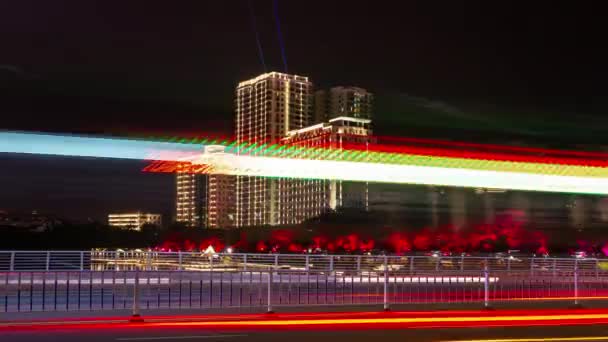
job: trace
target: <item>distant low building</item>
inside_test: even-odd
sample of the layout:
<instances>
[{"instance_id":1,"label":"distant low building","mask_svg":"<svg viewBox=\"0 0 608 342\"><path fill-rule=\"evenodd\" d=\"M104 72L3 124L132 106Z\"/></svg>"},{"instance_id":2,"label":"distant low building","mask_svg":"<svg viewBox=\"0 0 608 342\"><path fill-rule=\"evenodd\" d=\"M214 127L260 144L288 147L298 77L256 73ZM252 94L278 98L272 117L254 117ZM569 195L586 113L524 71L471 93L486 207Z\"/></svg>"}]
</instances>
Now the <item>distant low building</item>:
<instances>
[{"instance_id":1,"label":"distant low building","mask_svg":"<svg viewBox=\"0 0 608 342\"><path fill-rule=\"evenodd\" d=\"M141 230L143 225L148 224L160 226L162 222L160 214L147 213L137 212L132 213L116 213L108 214L108 223L110 226L123 228L137 230Z\"/></svg>"}]
</instances>

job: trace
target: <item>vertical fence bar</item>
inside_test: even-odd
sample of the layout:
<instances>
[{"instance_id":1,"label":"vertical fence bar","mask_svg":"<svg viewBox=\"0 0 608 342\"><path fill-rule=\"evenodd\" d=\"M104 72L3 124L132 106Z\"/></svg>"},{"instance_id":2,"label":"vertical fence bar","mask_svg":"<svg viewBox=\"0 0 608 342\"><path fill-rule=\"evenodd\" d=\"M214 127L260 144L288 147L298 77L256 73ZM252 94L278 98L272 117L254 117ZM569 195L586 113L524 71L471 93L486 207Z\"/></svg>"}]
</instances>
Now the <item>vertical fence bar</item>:
<instances>
[{"instance_id":1,"label":"vertical fence bar","mask_svg":"<svg viewBox=\"0 0 608 342\"><path fill-rule=\"evenodd\" d=\"M151 252L149 251L147 252L146 253L146 268L148 271L152 271L152 267Z\"/></svg>"},{"instance_id":2,"label":"vertical fence bar","mask_svg":"<svg viewBox=\"0 0 608 342\"><path fill-rule=\"evenodd\" d=\"M274 257L274 268L277 269L278 269L278 261L279 261L278 259L279 255L277 254L275 254Z\"/></svg>"},{"instance_id":3,"label":"vertical fence bar","mask_svg":"<svg viewBox=\"0 0 608 342\"><path fill-rule=\"evenodd\" d=\"M595 276L597 280L599 277L599 259L595 259Z\"/></svg>"},{"instance_id":4,"label":"vertical fence bar","mask_svg":"<svg viewBox=\"0 0 608 342\"><path fill-rule=\"evenodd\" d=\"M133 296L132 315L130 319L130 322L143 322L143 319L141 318L140 311L140 305L139 301L140 297L139 280L139 272L137 268L135 271L133 291Z\"/></svg>"},{"instance_id":5,"label":"vertical fence bar","mask_svg":"<svg viewBox=\"0 0 608 342\"><path fill-rule=\"evenodd\" d=\"M82 250L80 253L80 271L83 271L84 269L84 253Z\"/></svg>"},{"instance_id":6,"label":"vertical fence bar","mask_svg":"<svg viewBox=\"0 0 608 342\"><path fill-rule=\"evenodd\" d=\"M410 274L411 276L414 272L414 264L415 258L413 255L410 259Z\"/></svg>"},{"instance_id":7,"label":"vertical fence bar","mask_svg":"<svg viewBox=\"0 0 608 342\"><path fill-rule=\"evenodd\" d=\"M534 273L535 257L532 257L530 260L530 275L532 275L533 277Z\"/></svg>"},{"instance_id":8,"label":"vertical fence bar","mask_svg":"<svg viewBox=\"0 0 608 342\"><path fill-rule=\"evenodd\" d=\"M578 259L575 259L574 268L574 273L573 277L574 283L574 305L577 306L579 305L578 294L579 294L578 287Z\"/></svg>"},{"instance_id":9,"label":"vertical fence bar","mask_svg":"<svg viewBox=\"0 0 608 342\"><path fill-rule=\"evenodd\" d=\"M243 271L245 271L246 273L247 269L247 254L244 254L243 261Z\"/></svg>"},{"instance_id":10,"label":"vertical fence bar","mask_svg":"<svg viewBox=\"0 0 608 342\"><path fill-rule=\"evenodd\" d=\"M181 271L182 271L183 267L182 269L182 252L180 251L178 251L178 270ZM180 285L181 287L181 284Z\"/></svg>"},{"instance_id":11,"label":"vertical fence bar","mask_svg":"<svg viewBox=\"0 0 608 342\"><path fill-rule=\"evenodd\" d=\"M486 308L486 309L490 307L489 300L489 272L487 260L484 266L484 308Z\"/></svg>"},{"instance_id":12,"label":"vertical fence bar","mask_svg":"<svg viewBox=\"0 0 608 342\"><path fill-rule=\"evenodd\" d=\"M360 272L361 270L361 256L358 256L357 259L357 263L356 268L357 272Z\"/></svg>"},{"instance_id":13,"label":"vertical fence bar","mask_svg":"<svg viewBox=\"0 0 608 342\"><path fill-rule=\"evenodd\" d=\"M46 259L45 270L48 271L50 270L50 260L51 256L50 251L47 251L46 255Z\"/></svg>"},{"instance_id":14,"label":"vertical fence bar","mask_svg":"<svg viewBox=\"0 0 608 342\"><path fill-rule=\"evenodd\" d=\"M385 254L384 259L384 296L383 301L384 311L388 311L389 310L388 289L388 278L389 274L388 269L388 258Z\"/></svg>"},{"instance_id":15,"label":"vertical fence bar","mask_svg":"<svg viewBox=\"0 0 608 342\"><path fill-rule=\"evenodd\" d=\"M10 260L9 271L13 272L14 270L15 272L15 253L13 250L10 254Z\"/></svg>"},{"instance_id":16,"label":"vertical fence bar","mask_svg":"<svg viewBox=\"0 0 608 342\"><path fill-rule=\"evenodd\" d=\"M329 272L333 272L334 268L334 257L335 256L331 255L328 257L330 258L329 261Z\"/></svg>"},{"instance_id":17,"label":"vertical fence bar","mask_svg":"<svg viewBox=\"0 0 608 342\"><path fill-rule=\"evenodd\" d=\"M306 255L305 260L305 270L308 271L309 271L310 267L308 266L310 265L309 260L310 260L309 255Z\"/></svg>"},{"instance_id":18,"label":"vertical fence bar","mask_svg":"<svg viewBox=\"0 0 608 342\"><path fill-rule=\"evenodd\" d=\"M267 313L271 314L272 312L273 314L272 301L272 277L273 273L272 270L269 269L268 274L267 293Z\"/></svg>"}]
</instances>

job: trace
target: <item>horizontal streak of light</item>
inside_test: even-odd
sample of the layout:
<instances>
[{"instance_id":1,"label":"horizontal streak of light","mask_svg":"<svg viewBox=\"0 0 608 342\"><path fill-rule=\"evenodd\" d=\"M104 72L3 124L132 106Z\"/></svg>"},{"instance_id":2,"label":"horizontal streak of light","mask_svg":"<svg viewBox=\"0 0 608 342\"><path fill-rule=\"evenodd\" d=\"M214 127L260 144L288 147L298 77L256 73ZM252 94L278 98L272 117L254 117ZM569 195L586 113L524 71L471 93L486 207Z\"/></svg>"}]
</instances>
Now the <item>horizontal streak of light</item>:
<instances>
[{"instance_id":1,"label":"horizontal streak of light","mask_svg":"<svg viewBox=\"0 0 608 342\"><path fill-rule=\"evenodd\" d=\"M423 166L397 165L321 160L309 160L243 156L236 156L227 154L203 156L189 160L194 163L199 163L213 165L218 174L257 176L281 178L314 179L323 179L353 181L428 185L503 189L556 192L599 194L608 194L608 178L565 176L464 169L458 169Z\"/></svg>"},{"instance_id":2,"label":"horizontal streak of light","mask_svg":"<svg viewBox=\"0 0 608 342\"><path fill-rule=\"evenodd\" d=\"M581 336L577 337L557 337L535 338L524 338L490 339L481 339L463 340L459 340L443 341L446 342L557 342L578 341L582 342L587 341L608 341L608 336Z\"/></svg>"},{"instance_id":3,"label":"horizontal streak of light","mask_svg":"<svg viewBox=\"0 0 608 342\"><path fill-rule=\"evenodd\" d=\"M573 314L569 315L541 315L519 316L482 316L460 317L418 317L410 318L406 317L392 318L344 319L327 319L305 320L268 320L262 321L202 322L164 323L162 322L154 324L161 326L181 325L186 326L288 326L311 325L325 325L380 324L396 324L419 323L447 323L456 322L460 323L469 322L524 322L547 321L589 320L608 319L608 314Z\"/></svg>"},{"instance_id":4,"label":"horizontal streak of light","mask_svg":"<svg viewBox=\"0 0 608 342\"><path fill-rule=\"evenodd\" d=\"M62 135L7 132L0 132L0 152L11 153L41 154L67 156L113 158L145 160L162 159L165 153L169 156L171 161L176 157L182 157L191 156L202 152L202 146L185 144L139 140Z\"/></svg>"},{"instance_id":5,"label":"horizontal streak of light","mask_svg":"<svg viewBox=\"0 0 608 342\"><path fill-rule=\"evenodd\" d=\"M326 160L318 160L249 156L226 153L202 155L202 145L119 139L115 139L3 132L0 136L0 152L45 154L71 156L121 158L149 160L188 161L198 164L210 165L210 169L219 174L308 179L328 179L354 181L468 187L594 194L608 194L608 178L558 175L556 174L544 175L541 169L534 173L471 169L466 168L473 165L459 165L465 168L448 165L444 167L423 165L417 165ZM566 171L559 166L551 165L561 173ZM433 157L428 157L428 164L432 164ZM605 172L608 168L595 168Z\"/></svg>"}]
</instances>

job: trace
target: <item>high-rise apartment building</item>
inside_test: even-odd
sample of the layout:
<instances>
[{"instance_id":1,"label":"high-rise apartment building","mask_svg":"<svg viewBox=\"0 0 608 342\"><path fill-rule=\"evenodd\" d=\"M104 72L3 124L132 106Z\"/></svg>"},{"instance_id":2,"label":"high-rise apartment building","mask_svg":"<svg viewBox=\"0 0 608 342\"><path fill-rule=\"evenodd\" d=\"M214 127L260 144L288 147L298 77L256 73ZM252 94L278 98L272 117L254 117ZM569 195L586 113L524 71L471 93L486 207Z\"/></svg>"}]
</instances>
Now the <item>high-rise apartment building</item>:
<instances>
[{"instance_id":1,"label":"high-rise apartment building","mask_svg":"<svg viewBox=\"0 0 608 342\"><path fill-rule=\"evenodd\" d=\"M338 86L333 87L328 90L320 90L315 93L314 98L315 102L314 119L316 123L324 122L337 117L348 117L372 120L373 108L373 95L366 90L358 87L350 87Z\"/></svg>"},{"instance_id":2,"label":"high-rise apartment building","mask_svg":"<svg viewBox=\"0 0 608 342\"><path fill-rule=\"evenodd\" d=\"M202 174L197 174L194 169L196 167L186 163L180 163L177 167L177 195L176 208L177 210L176 221L184 223L191 227L200 228L230 228L235 226L235 195L236 177L228 175ZM223 153L225 146L206 146L203 152L208 154L215 153Z\"/></svg>"},{"instance_id":3,"label":"high-rise apartment building","mask_svg":"<svg viewBox=\"0 0 608 342\"><path fill-rule=\"evenodd\" d=\"M369 205L368 186L366 182L352 182L337 180L312 180L282 179L278 182L279 190L279 209L278 224L297 224L307 219L315 217L325 212L342 208L355 208L367 211ZM296 130L289 131L283 140L285 144L311 148L324 148L337 150L356 147L362 149L367 148L371 140L371 120L348 117L336 117L326 122Z\"/></svg>"},{"instance_id":4,"label":"high-rise apartment building","mask_svg":"<svg viewBox=\"0 0 608 342\"><path fill-rule=\"evenodd\" d=\"M178 163L176 173L176 221L181 222L190 227L195 228L202 228L206 221L206 200L207 202L206 190L207 176L202 174L198 174L193 171L192 166L187 163Z\"/></svg>"},{"instance_id":5,"label":"high-rise apartment building","mask_svg":"<svg viewBox=\"0 0 608 342\"><path fill-rule=\"evenodd\" d=\"M236 89L236 142L263 143L278 142L290 131L306 127L312 123L313 103L312 83L306 77L275 72L270 72L239 83ZM273 225L279 223L279 211L278 180L258 177L238 176L236 182L236 226Z\"/></svg>"}]
</instances>

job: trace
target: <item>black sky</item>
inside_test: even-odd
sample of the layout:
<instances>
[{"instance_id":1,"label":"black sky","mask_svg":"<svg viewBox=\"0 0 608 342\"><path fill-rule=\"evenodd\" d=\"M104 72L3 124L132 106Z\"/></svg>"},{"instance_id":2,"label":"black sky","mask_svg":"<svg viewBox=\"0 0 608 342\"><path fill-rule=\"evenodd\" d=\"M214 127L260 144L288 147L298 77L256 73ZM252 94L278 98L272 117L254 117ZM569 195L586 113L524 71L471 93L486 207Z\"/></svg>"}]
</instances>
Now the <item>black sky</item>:
<instances>
[{"instance_id":1,"label":"black sky","mask_svg":"<svg viewBox=\"0 0 608 342\"><path fill-rule=\"evenodd\" d=\"M521 140L531 144L608 143L606 108L604 18L600 9L571 2L564 6L555 1L513 2L425 1L278 1L289 72L310 76L316 86L355 85L370 89L378 96L375 129L378 134L409 135L475 140L478 135ZM246 0L198 1L152 1L23 0L0 2L0 110L3 129L107 133L158 131L177 134L232 131L233 90L237 82L263 72L257 50ZM252 0L268 70L284 71L272 12L273 0ZM440 103L451 109L430 117L417 99L423 99L423 105ZM13 185L20 170L6 159L0 160L16 167L0 171L10 173ZM3 195L0 208L11 200ZM28 206L25 199L19 206Z\"/></svg>"}]
</instances>

